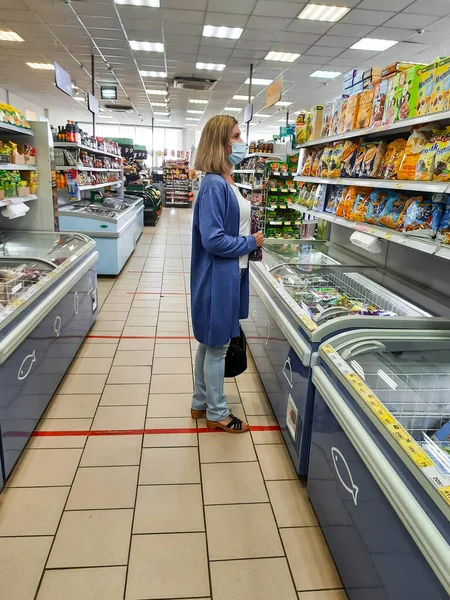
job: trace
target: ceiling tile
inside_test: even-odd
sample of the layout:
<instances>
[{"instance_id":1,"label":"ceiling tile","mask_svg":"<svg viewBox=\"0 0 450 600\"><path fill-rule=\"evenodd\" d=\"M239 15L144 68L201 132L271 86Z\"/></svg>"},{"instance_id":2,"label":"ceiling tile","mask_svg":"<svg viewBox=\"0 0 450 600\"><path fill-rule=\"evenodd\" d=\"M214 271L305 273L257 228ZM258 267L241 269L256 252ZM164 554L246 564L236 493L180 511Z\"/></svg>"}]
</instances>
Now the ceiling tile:
<instances>
[{"instance_id":1,"label":"ceiling tile","mask_svg":"<svg viewBox=\"0 0 450 600\"><path fill-rule=\"evenodd\" d=\"M404 41L405 39L410 37L413 33L410 29L405 29L386 27L379 27L374 30L370 33L370 37L378 39L387 39L397 41Z\"/></svg>"},{"instance_id":2,"label":"ceiling tile","mask_svg":"<svg viewBox=\"0 0 450 600\"><path fill-rule=\"evenodd\" d=\"M217 58L223 58L225 59L230 57L233 51L233 50L229 48L225 48L209 46L205 46L201 45L199 49L199 54L206 56ZM215 62L210 57L209 62ZM182 48L179 49L182 51ZM200 62L200 57L199 60Z\"/></svg>"},{"instance_id":3,"label":"ceiling tile","mask_svg":"<svg viewBox=\"0 0 450 600\"><path fill-rule=\"evenodd\" d=\"M271 30L275 29L284 31L291 23L291 19L276 18L268 17L253 16L248 19L247 27L254 29Z\"/></svg>"},{"instance_id":4,"label":"ceiling tile","mask_svg":"<svg viewBox=\"0 0 450 600\"><path fill-rule=\"evenodd\" d=\"M161 34L162 29L161 22L157 21L153 21L146 19L139 20L133 19L123 19L122 21L125 28L128 34L129 39L133 39L131 36L132 32L137 31L141 31L145 33L149 36L157 32Z\"/></svg>"},{"instance_id":5,"label":"ceiling tile","mask_svg":"<svg viewBox=\"0 0 450 600\"><path fill-rule=\"evenodd\" d=\"M445 31L425 31L422 35L415 32L408 32L411 34L408 41L412 41L420 43L431 44L439 44L443 43L447 41L449 37L448 33ZM449 55L450 48L447 43L444 55ZM442 55L442 53L436 52L436 55Z\"/></svg>"},{"instance_id":6,"label":"ceiling tile","mask_svg":"<svg viewBox=\"0 0 450 600\"><path fill-rule=\"evenodd\" d=\"M250 50L254 50L269 51L273 45L271 41L251 40L243 39L239 39L236 45L236 48L246 49Z\"/></svg>"},{"instance_id":7,"label":"ceiling tile","mask_svg":"<svg viewBox=\"0 0 450 600\"><path fill-rule=\"evenodd\" d=\"M90 0L88 3L82 0L72 0L71 5L72 9L81 17L85 16L112 17L116 18L116 14L114 4L110 3L99 2Z\"/></svg>"},{"instance_id":8,"label":"ceiling tile","mask_svg":"<svg viewBox=\"0 0 450 600\"><path fill-rule=\"evenodd\" d=\"M233 58L247 58L253 60L261 60L265 57L265 52L262 52L258 50L252 50L236 49L233 53Z\"/></svg>"},{"instance_id":9,"label":"ceiling tile","mask_svg":"<svg viewBox=\"0 0 450 600\"><path fill-rule=\"evenodd\" d=\"M338 23L332 27L329 32L331 35L351 37L355 35L356 29L359 36L362 37L366 36L374 30L374 26L367 26L359 25L357 28L353 25Z\"/></svg>"},{"instance_id":10,"label":"ceiling tile","mask_svg":"<svg viewBox=\"0 0 450 600\"><path fill-rule=\"evenodd\" d=\"M162 21L162 10L157 8L142 7L138 6L122 5L116 5L118 11L122 19L150 20L155 21Z\"/></svg>"},{"instance_id":11,"label":"ceiling tile","mask_svg":"<svg viewBox=\"0 0 450 600\"><path fill-rule=\"evenodd\" d=\"M321 38L319 42L321 46L329 47L333 47L346 49L355 43L360 40L360 37L344 37L338 36L326 35Z\"/></svg>"},{"instance_id":12,"label":"ceiling tile","mask_svg":"<svg viewBox=\"0 0 450 600\"><path fill-rule=\"evenodd\" d=\"M448 32L450 29L450 18L446 17L435 21L435 22L430 25L426 27L427 31L436 31L449 33Z\"/></svg>"},{"instance_id":13,"label":"ceiling tile","mask_svg":"<svg viewBox=\"0 0 450 600\"><path fill-rule=\"evenodd\" d=\"M371 11L356 9L352 9L346 16L342 18L339 22L344 24L344 23L360 25L365 25L370 24L374 26L381 25L387 21L391 18L395 16L395 12L391 12L376 10L369 10Z\"/></svg>"},{"instance_id":14,"label":"ceiling tile","mask_svg":"<svg viewBox=\"0 0 450 600\"><path fill-rule=\"evenodd\" d=\"M393 27L415 29L420 29L425 28L429 25L439 19L435 16L427 16L419 14L406 13L402 13L397 15L383 24L387 27Z\"/></svg>"},{"instance_id":15,"label":"ceiling tile","mask_svg":"<svg viewBox=\"0 0 450 600\"><path fill-rule=\"evenodd\" d=\"M254 8L253 15L260 16L296 18L306 4L299 4L296 2L283 2L271 0L272 1L264 0L259 0Z\"/></svg>"},{"instance_id":16,"label":"ceiling tile","mask_svg":"<svg viewBox=\"0 0 450 600\"><path fill-rule=\"evenodd\" d=\"M281 52L296 53L301 54L310 48L310 44L301 45L299 44L290 44L282 42L276 42L270 50L277 52ZM286 63L286 68L290 68L291 63Z\"/></svg>"},{"instance_id":17,"label":"ceiling tile","mask_svg":"<svg viewBox=\"0 0 450 600\"><path fill-rule=\"evenodd\" d=\"M209 10L224 13L224 12L234 14L249 15L252 13L253 9L257 2L257 0L209 0L208 7Z\"/></svg>"},{"instance_id":18,"label":"ceiling tile","mask_svg":"<svg viewBox=\"0 0 450 600\"><path fill-rule=\"evenodd\" d=\"M189 0L189 8L193 10L199 11L203 11L207 9L208 0ZM160 0L161 8L166 9L164 8L173 9L178 9L180 6L180 0Z\"/></svg>"},{"instance_id":19,"label":"ceiling tile","mask_svg":"<svg viewBox=\"0 0 450 600\"><path fill-rule=\"evenodd\" d=\"M323 34L330 30L333 24L331 23L318 22L310 21L306 20L296 19L284 30L287 32L293 32L309 34Z\"/></svg>"},{"instance_id":20,"label":"ceiling tile","mask_svg":"<svg viewBox=\"0 0 450 600\"><path fill-rule=\"evenodd\" d=\"M240 39L245 39L259 41L257 40L277 42L280 38L283 33L283 31L274 30L270 31L269 30L249 29L245 28L243 33Z\"/></svg>"},{"instance_id":21,"label":"ceiling tile","mask_svg":"<svg viewBox=\"0 0 450 600\"><path fill-rule=\"evenodd\" d=\"M404 9L406 13L413 13L417 14L430 15L445 16L450 13L450 3L446 0L417 0Z\"/></svg>"},{"instance_id":22,"label":"ceiling tile","mask_svg":"<svg viewBox=\"0 0 450 600\"><path fill-rule=\"evenodd\" d=\"M208 11L204 20L205 25L206 24L218 26L239 27L245 27L248 19L248 17L244 15L236 14L229 14L221 12L214 12ZM203 14L202 18L201 22L203 22Z\"/></svg>"},{"instance_id":23,"label":"ceiling tile","mask_svg":"<svg viewBox=\"0 0 450 600\"><path fill-rule=\"evenodd\" d=\"M170 22L164 23L164 30L166 34L175 34L192 35L196 35L201 36L203 29L203 24L197 24Z\"/></svg>"},{"instance_id":24,"label":"ceiling tile","mask_svg":"<svg viewBox=\"0 0 450 600\"><path fill-rule=\"evenodd\" d=\"M298 33L284 33L280 38L279 43L292 43L294 44L299 43L303 45L309 45L313 44L319 40L320 40L321 36L320 34L310 34L304 33L300 37Z\"/></svg>"},{"instance_id":25,"label":"ceiling tile","mask_svg":"<svg viewBox=\"0 0 450 600\"><path fill-rule=\"evenodd\" d=\"M223 48L228 48L233 49L236 45L236 40L224 39L216 38L212 38L201 36L201 44L204 46L211 46ZM182 36L177 36L180 37Z\"/></svg>"},{"instance_id":26,"label":"ceiling tile","mask_svg":"<svg viewBox=\"0 0 450 600\"><path fill-rule=\"evenodd\" d=\"M313 45L308 51L303 54L306 56L315 56L335 58L337 56L342 53L343 49L339 48L323 47L324 46Z\"/></svg>"}]
</instances>

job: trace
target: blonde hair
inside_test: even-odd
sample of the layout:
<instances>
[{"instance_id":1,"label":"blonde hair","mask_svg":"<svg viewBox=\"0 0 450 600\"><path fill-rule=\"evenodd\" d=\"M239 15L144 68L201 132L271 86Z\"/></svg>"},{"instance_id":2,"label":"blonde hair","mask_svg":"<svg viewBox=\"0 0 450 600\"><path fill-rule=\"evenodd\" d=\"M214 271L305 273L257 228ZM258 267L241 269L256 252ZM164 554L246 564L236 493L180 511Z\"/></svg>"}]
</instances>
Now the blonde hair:
<instances>
[{"instance_id":1,"label":"blonde hair","mask_svg":"<svg viewBox=\"0 0 450 600\"><path fill-rule=\"evenodd\" d=\"M212 173L221 175L226 173L230 168L230 164L227 158L226 146L230 143L230 138L233 127L238 123L236 119L229 115L216 115L208 120L202 132L200 141L195 160L195 169L207 173Z\"/></svg>"}]
</instances>

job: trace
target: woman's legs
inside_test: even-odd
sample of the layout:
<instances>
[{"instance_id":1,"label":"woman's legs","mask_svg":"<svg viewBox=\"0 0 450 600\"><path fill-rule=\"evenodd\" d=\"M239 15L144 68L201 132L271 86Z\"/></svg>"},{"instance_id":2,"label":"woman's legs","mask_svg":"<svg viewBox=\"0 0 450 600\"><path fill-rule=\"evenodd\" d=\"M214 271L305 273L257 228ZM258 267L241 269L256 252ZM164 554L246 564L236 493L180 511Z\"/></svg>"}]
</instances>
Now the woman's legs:
<instances>
[{"instance_id":1,"label":"woman's legs","mask_svg":"<svg viewBox=\"0 0 450 600\"><path fill-rule=\"evenodd\" d=\"M206 385L205 384L204 368L207 346L203 344L199 344L196 354L195 360L194 379L194 391L192 403L192 409L195 411L206 411L207 405Z\"/></svg>"},{"instance_id":2,"label":"woman's legs","mask_svg":"<svg viewBox=\"0 0 450 600\"><path fill-rule=\"evenodd\" d=\"M220 421L225 419L229 416L230 412L227 407L226 397L224 393L225 358L229 344L216 347L210 347L203 344L199 344L195 361L195 384L192 405L192 409L196 411L207 411L207 418L212 421Z\"/></svg>"}]
</instances>

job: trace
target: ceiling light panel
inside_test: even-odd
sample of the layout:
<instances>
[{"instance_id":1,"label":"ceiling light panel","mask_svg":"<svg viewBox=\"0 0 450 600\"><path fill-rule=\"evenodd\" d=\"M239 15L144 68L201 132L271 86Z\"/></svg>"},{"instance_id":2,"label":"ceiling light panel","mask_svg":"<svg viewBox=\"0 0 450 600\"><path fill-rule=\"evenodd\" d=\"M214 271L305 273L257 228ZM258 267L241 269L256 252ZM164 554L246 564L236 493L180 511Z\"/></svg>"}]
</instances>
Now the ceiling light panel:
<instances>
[{"instance_id":1,"label":"ceiling light panel","mask_svg":"<svg viewBox=\"0 0 450 600\"><path fill-rule=\"evenodd\" d=\"M160 0L114 0L116 4L122 5L139 6L144 7L159 8L160 6Z\"/></svg>"},{"instance_id":2,"label":"ceiling light panel","mask_svg":"<svg viewBox=\"0 0 450 600\"><path fill-rule=\"evenodd\" d=\"M269 117L273 115L271 115L262 113L258 113L253 116L255 117L263 118L267 118Z\"/></svg>"},{"instance_id":3,"label":"ceiling light panel","mask_svg":"<svg viewBox=\"0 0 450 600\"><path fill-rule=\"evenodd\" d=\"M132 49L139 51L157 52L159 53L164 52L164 43L148 42L144 42L131 40L129 43Z\"/></svg>"},{"instance_id":4,"label":"ceiling light panel","mask_svg":"<svg viewBox=\"0 0 450 600\"><path fill-rule=\"evenodd\" d=\"M169 123L172 121L169 119L157 119L156 122L157 124L162 123Z\"/></svg>"},{"instance_id":5,"label":"ceiling light panel","mask_svg":"<svg viewBox=\"0 0 450 600\"><path fill-rule=\"evenodd\" d=\"M50 63L39 63L27 62L26 64L33 69L42 70L55 70L54 64Z\"/></svg>"},{"instance_id":6,"label":"ceiling light panel","mask_svg":"<svg viewBox=\"0 0 450 600\"><path fill-rule=\"evenodd\" d=\"M350 48L356 50L365 50L382 52L390 48L398 43L398 41L370 38L364 38L350 47Z\"/></svg>"},{"instance_id":7,"label":"ceiling light panel","mask_svg":"<svg viewBox=\"0 0 450 600\"><path fill-rule=\"evenodd\" d=\"M140 70L139 72L142 77L164 78L168 77L167 76L167 72L161 71L152 71Z\"/></svg>"},{"instance_id":8,"label":"ceiling light panel","mask_svg":"<svg viewBox=\"0 0 450 600\"><path fill-rule=\"evenodd\" d=\"M337 22L347 14L350 10L350 8L342 6L333 6L314 4L308 4L298 16L299 19L304 19L308 20L332 22Z\"/></svg>"},{"instance_id":9,"label":"ceiling light panel","mask_svg":"<svg viewBox=\"0 0 450 600\"><path fill-rule=\"evenodd\" d=\"M270 61L287 62L293 62L298 59L302 55L293 53L279 52L271 51L266 55L264 60Z\"/></svg>"},{"instance_id":10,"label":"ceiling light panel","mask_svg":"<svg viewBox=\"0 0 450 600\"><path fill-rule=\"evenodd\" d=\"M197 110L189 109L185 112L192 114L203 114L204 111L202 110Z\"/></svg>"},{"instance_id":11,"label":"ceiling light panel","mask_svg":"<svg viewBox=\"0 0 450 600\"><path fill-rule=\"evenodd\" d=\"M242 36L243 29L238 27L215 26L209 25L205 25L203 29L203 37L213 37L225 39L238 39Z\"/></svg>"},{"instance_id":12,"label":"ceiling light panel","mask_svg":"<svg viewBox=\"0 0 450 600\"><path fill-rule=\"evenodd\" d=\"M225 107L224 111L235 112L241 112L243 110L242 108L234 107Z\"/></svg>"},{"instance_id":13,"label":"ceiling light panel","mask_svg":"<svg viewBox=\"0 0 450 600\"><path fill-rule=\"evenodd\" d=\"M146 92L150 95L154 95L163 96L168 95L168 91L167 90L153 89L147 89Z\"/></svg>"},{"instance_id":14,"label":"ceiling light panel","mask_svg":"<svg viewBox=\"0 0 450 600\"><path fill-rule=\"evenodd\" d=\"M167 109L167 104L163 102L152 102L152 106L161 107L166 107Z\"/></svg>"},{"instance_id":15,"label":"ceiling light panel","mask_svg":"<svg viewBox=\"0 0 450 600\"><path fill-rule=\"evenodd\" d=\"M165 116L170 116L170 113L166 112L156 112L155 110L154 114L156 115L163 116L167 117Z\"/></svg>"},{"instance_id":16,"label":"ceiling light panel","mask_svg":"<svg viewBox=\"0 0 450 600\"><path fill-rule=\"evenodd\" d=\"M333 79L341 75L342 74L341 72L333 71L324 71L318 70L316 71L310 75L310 77L319 78L329 79Z\"/></svg>"},{"instance_id":17,"label":"ceiling light panel","mask_svg":"<svg viewBox=\"0 0 450 600\"><path fill-rule=\"evenodd\" d=\"M286 107L291 105L292 103L293 102L284 101L280 101L275 104L275 106L277 106Z\"/></svg>"},{"instance_id":18,"label":"ceiling light panel","mask_svg":"<svg viewBox=\"0 0 450 600\"><path fill-rule=\"evenodd\" d=\"M0 40L3 41L20 42L24 42L24 39L15 32L11 31L7 31L1 30L0 33Z\"/></svg>"},{"instance_id":19,"label":"ceiling light panel","mask_svg":"<svg viewBox=\"0 0 450 600\"><path fill-rule=\"evenodd\" d=\"M186 120L189 121L198 121L201 119L198 117L186 117Z\"/></svg>"},{"instance_id":20,"label":"ceiling light panel","mask_svg":"<svg viewBox=\"0 0 450 600\"><path fill-rule=\"evenodd\" d=\"M242 95L234 95L233 98L235 100L241 100L248 101L248 96ZM255 96L251 96L251 101L253 101L254 97Z\"/></svg>"},{"instance_id":21,"label":"ceiling light panel","mask_svg":"<svg viewBox=\"0 0 450 600\"><path fill-rule=\"evenodd\" d=\"M189 103L196 104L208 104L209 101L208 100L196 99L189 99Z\"/></svg>"},{"instance_id":22,"label":"ceiling light panel","mask_svg":"<svg viewBox=\"0 0 450 600\"><path fill-rule=\"evenodd\" d=\"M273 80L269 79L252 78L252 85L257 85L266 86L271 84ZM245 82L245 84L250 84L250 78L247 78Z\"/></svg>"},{"instance_id":23,"label":"ceiling light panel","mask_svg":"<svg viewBox=\"0 0 450 600\"><path fill-rule=\"evenodd\" d=\"M196 65L196 69L203 70L223 71L224 70L226 66L225 64L209 63L197 62Z\"/></svg>"}]
</instances>

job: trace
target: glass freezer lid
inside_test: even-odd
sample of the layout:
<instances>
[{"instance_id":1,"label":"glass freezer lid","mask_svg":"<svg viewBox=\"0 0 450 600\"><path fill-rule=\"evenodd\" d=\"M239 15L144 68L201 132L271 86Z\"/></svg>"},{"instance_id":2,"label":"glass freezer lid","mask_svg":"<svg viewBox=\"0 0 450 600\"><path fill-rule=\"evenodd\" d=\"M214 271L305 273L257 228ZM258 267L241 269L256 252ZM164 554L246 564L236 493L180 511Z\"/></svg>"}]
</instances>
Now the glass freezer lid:
<instances>
[{"instance_id":1,"label":"glass freezer lid","mask_svg":"<svg viewBox=\"0 0 450 600\"><path fill-rule=\"evenodd\" d=\"M60 265L67 261L72 262L73 256L84 252L93 247L94 242L86 236L77 233L25 232L4 231L0 233L0 259L5 258L19 258L23 259L34 258L46 261L55 266Z\"/></svg>"},{"instance_id":2,"label":"glass freezer lid","mask_svg":"<svg viewBox=\"0 0 450 600\"><path fill-rule=\"evenodd\" d=\"M334 337L329 343L321 346L320 353L325 362L344 384L350 385L352 394L422 484L431 482L432 486L426 485L431 495L445 501L447 514L450 518L450 336L449 332L407 331L403 332L393 331L387 332L374 331L370 333L362 332Z\"/></svg>"}]
</instances>

